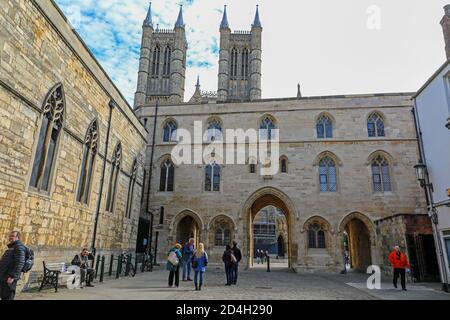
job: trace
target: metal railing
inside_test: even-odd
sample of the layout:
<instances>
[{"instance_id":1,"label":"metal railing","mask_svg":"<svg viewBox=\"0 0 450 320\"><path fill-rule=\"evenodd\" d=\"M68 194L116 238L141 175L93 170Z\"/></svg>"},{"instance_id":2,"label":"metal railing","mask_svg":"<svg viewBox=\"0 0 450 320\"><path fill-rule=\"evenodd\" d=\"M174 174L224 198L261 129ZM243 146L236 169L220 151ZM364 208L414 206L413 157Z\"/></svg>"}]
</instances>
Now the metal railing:
<instances>
[{"instance_id":1,"label":"metal railing","mask_svg":"<svg viewBox=\"0 0 450 320\"><path fill-rule=\"evenodd\" d=\"M114 254L108 255L97 255L95 267L95 279L99 278L99 282L104 282L105 279L118 279L121 277L133 276L139 272L153 272L153 263L152 265L153 258L151 254L141 253L125 253L127 254L114 255Z\"/></svg>"}]
</instances>

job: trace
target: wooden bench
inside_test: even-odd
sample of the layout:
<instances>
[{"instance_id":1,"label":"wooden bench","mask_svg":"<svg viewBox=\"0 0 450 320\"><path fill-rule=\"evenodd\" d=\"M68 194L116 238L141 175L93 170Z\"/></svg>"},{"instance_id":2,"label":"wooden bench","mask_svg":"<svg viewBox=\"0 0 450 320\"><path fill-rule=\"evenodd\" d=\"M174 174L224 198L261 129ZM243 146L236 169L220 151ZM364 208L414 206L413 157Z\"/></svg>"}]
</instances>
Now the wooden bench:
<instances>
[{"instance_id":1,"label":"wooden bench","mask_svg":"<svg viewBox=\"0 0 450 320\"><path fill-rule=\"evenodd\" d=\"M60 277L67 277L73 273L67 271L67 267L70 266L70 263L63 262L55 263L47 263L43 261L44 272L44 276L41 283L39 290L40 292L45 286L50 286L54 288L56 293L58 290L58 288Z\"/></svg>"}]
</instances>

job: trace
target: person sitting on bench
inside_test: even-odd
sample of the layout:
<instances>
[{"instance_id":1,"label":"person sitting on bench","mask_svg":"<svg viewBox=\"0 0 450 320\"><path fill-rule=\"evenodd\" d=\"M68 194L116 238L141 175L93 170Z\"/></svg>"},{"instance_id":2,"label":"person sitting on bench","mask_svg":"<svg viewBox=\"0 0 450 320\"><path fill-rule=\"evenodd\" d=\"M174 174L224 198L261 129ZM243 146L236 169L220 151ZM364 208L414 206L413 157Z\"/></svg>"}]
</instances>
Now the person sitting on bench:
<instances>
[{"instance_id":1,"label":"person sitting on bench","mask_svg":"<svg viewBox=\"0 0 450 320\"><path fill-rule=\"evenodd\" d=\"M94 256L89 252L87 248L83 248L83 249L80 255L76 255L73 260L71 264L80 267L81 279L81 285L85 280L86 282L86 287L95 287L92 284L94 277L95 270L92 268L89 262L90 260L94 260Z\"/></svg>"}]
</instances>

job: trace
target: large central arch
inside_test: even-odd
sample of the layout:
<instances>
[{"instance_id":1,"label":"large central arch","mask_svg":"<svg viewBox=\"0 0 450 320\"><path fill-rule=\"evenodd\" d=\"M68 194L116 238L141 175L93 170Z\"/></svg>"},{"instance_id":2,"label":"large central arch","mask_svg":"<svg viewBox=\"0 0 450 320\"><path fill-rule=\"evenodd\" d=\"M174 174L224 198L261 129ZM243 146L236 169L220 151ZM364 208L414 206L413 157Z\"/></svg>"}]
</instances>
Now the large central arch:
<instances>
[{"instance_id":1,"label":"large central arch","mask_svg":"<svg viewBox=\"0 0 450 320\"><path fill-rule=\"evenodd\" d=\"M298 245L295 238L294 227L297 214L293 203L287 195L278 189L271 187L264 187L251 194L242 206L241 215L241 219L244 221L243 226L243 230L244 240L242 246L244 254L247 258L247 268L253 265L253 221L257 213L262 209L270 205L278 208L282 210L286 217L288 233L287 250L289 267L292 268L293 264L297 262Z\"/></svg>"}]
</instances>

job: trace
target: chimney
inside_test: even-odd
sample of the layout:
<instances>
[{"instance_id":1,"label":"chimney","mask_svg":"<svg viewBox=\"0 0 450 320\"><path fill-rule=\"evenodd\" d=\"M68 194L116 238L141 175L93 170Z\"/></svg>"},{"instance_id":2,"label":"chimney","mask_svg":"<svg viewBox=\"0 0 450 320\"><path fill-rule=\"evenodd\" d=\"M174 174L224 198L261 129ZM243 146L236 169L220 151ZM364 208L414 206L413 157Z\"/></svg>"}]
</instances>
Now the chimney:
<instances>
[{"instance_id":1,"label":"chimney","mask_svg":"<svg viewBox=\"0 0 450 320\"><path fill-rule=\"evenodd\" d=\"M445 14L441 21L441 25L443 29L445 43L445 47L447 59L450 59L450 4L444 7Z\"/></svg>"}]
</instances>

